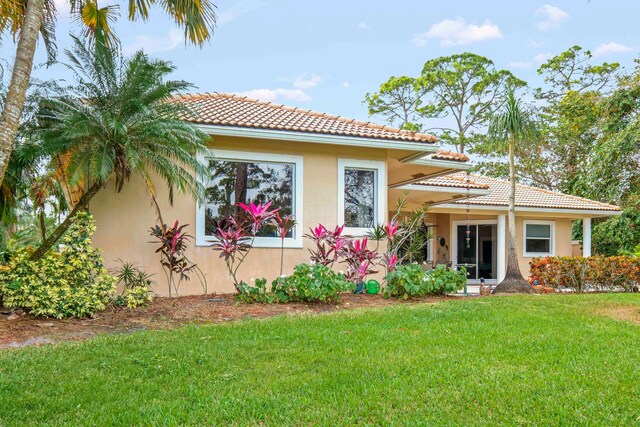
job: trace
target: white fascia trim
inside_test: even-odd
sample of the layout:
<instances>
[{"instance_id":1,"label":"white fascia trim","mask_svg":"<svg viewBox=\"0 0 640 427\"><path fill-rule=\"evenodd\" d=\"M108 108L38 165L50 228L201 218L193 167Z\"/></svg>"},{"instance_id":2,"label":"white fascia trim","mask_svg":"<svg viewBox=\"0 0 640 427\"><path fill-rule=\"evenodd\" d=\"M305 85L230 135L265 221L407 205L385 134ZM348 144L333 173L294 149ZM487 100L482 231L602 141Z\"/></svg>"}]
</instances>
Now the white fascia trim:
<instances>
[{"instance_id":1,"label":"white fascia trim","mask_svg":"<svg viewBox=\"0 0 640 427\"><path fill-rule=\"evenodd\" d=\"M523 207L515 206L515 212L528 212L551 213L563 213L576 214L580 217L585 216L616 216L621 214L621 211L597 210L586 210L562 208L547 208ZM500 211L508 211L508 207L499 205L484 205L470 204L468 208L475 210ZM466 210L467 205L462 205L452 204L439 204L438 208L452 209L457 210Z\"/></svg>"},{"instance_id":2,"label":"white fascia trim","mask_svg":"<svg viewBox=\"0 0 640 427\"><path fill-rule=\"evenodd\" d=\"M411 159L406 162L409 163L426 166L433 166L459 170L470 170L474 165L467 163L456 161L441 160L437 159L421 158Z\"/></svg>"},{"instance_id":3,"label":"white fascia trim","mask_svg":"<svg viewBox=\"0 0 640 427\"><path fill-rule=\"evenodd\" d=\"M380 161L338 158L338 224L344 224L345 221L344 214L345 205L344 200L344 174L345 168L355 168L376 170L377 182L376 196L377 212L376 225L380 225L385 223L387 214L387 192L386 161ZM372 230L372 228L366 228L344 227L345 234L353 236L367 236Z\"/></svg>"},{"instance_id":4,"label":"white fascia trim","mask_svg":"<svg viewBox=\"0 0 640 427\"><path fill-rule=\"evenodd\" d=\"M337 135L292 131L260 129L234 127L215 125L196 124L196 127L203 132L212 135L245 137L286 141L292 141L325 144L401 150L429 153L436 152L439 147L434 143L427 143L411 142L370 138L363 138Z\"/></svg>"},{"instance_id":5,"label":"white fascia trim","mask_svg":"<svg viewBox=\"0 0 640 427\"><path fill-rule=\"evenodd\" d=\"M414 185L410 184L397 187L393 187L402 190L416 191L431 192L443 193L456 194L467 194L467 189L451 187L428 186L422 185ZM469 189L468 194L479 196L491 194L491 190L475 189Z\"/></svg>"},{"instance_id":6,"label":"white fascia trim","mask_svg":"<svg viewBox=\"0 0 640 427\"><path fill-rule=\"evenodd\" d=\"M200 161L204 161L205 157L209 157L216 160L233 161L246 161L282 163L294 164L294 216L296 220L295 235L292 237L284 239L284 248L303 248L303 242L303 157L301 156L254 152L223 150L218 150L214 148L209 150L210 156L199 156ZM216 239L205 235L205 204L199 204L196 208L196 246L210 246ZM279 237L256 237L253 246L259 248L281 248L282 242Z\"/></svg>"},{"instance_id":7,"label":"white fascia trim","mask_svg":"<svg viewBox=\"0 0 640 427\"><path fill-rule=\"evenodd\" d=\"M523 258L543 257L548 256L556 256L556 221L534 220L524 220L522 233L523 237L523 249L522 247ZM550 225L550 252L546 253L528 252L526 250L526 244L527 238L526 231L526 227L528 224L537 225ZM541 239L546 239L544 238L538 238Z\"/></svg>"}]
</instances>

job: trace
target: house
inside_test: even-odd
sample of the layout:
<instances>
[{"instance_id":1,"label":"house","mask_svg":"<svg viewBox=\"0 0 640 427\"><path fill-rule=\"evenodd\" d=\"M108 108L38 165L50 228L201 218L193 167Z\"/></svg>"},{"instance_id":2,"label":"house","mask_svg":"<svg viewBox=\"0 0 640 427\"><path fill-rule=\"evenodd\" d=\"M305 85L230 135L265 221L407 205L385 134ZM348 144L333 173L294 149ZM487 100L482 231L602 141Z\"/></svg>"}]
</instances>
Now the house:
<instances>
[{"instance_id":1,"label":"house","mask_svg":"<svg viewBox=\"0 0 640 427\"><path fill-rule=\"evenodd\" d=\"M193 122L211 136L210 154L205 160L212 174L206 178L206 203L199 205L189 196L176 194L172 208L164 196L159 198L166 222L178 220L190 224L189 231L194 237L187 256L206 274L209 292L233 292L233 287L219 254L210 248L209 219L230 213L235 200L268 199L285 214L294 215L298 224L285 240L285 271L290 271L297 264L308 260L308 242L302 235L311 227L321 223L327 226L345 224L347 233L356 236L366 235L372 224L386 222L396 201L405 193L410 207L428 202L431 208L427 222L432 231L427 257L438 261L469 265L469 283L477 283L482 277L488 283L497 283L505 274L506 252L508 182L467 173L471 166L466 155L441 151L434 136L250 99L235 95L213 93L184 96L177 100L190 108L183 120ZM582 218L584 226L583 254L590 256L591 218L619 214L619 207L518 184L516 209L519 259L523 275L528 275L528 261L535 256L572 254L571 222ZM90 207L98 225L93 243L103 250L106 264L114 268L118 259L137 263L161 282L157 290L162 295L167 293L160 264L148 232L157 220L141 180L126 186L119 194L110 185L96 195ZM279 274L280 240L267 228L255 240L254 248L238 273L245 280L262 277L273 279ZM202 289L195 279L182 285L181 295L201 293ZM467 226L470 234L468 245L466 239Z\"/></svg>"}]
</instances>

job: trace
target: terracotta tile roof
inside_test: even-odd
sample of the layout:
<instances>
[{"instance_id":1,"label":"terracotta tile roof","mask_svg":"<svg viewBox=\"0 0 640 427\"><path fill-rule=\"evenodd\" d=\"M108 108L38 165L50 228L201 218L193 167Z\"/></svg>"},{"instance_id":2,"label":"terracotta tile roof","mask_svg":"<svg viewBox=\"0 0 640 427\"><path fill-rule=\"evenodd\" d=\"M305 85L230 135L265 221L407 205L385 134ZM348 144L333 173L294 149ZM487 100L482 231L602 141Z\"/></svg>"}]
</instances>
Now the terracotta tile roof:
<instances>
[{"instance_id":1,"label":"terracotta tile roof","mask_svg":"<svg viewBox=\"0 0 640 427\"><path fill-rule=\"evenodd\" d=\"M429 156L431 159L457 161L462 162L469 162L469 157L465 154L458 153L456 152L439 150L435 153Z\"/></svg>"},{"instance_id":2,"label":"terracotta tile roof","mask_svg":"<svg viewBox=\"0 0 640 427\"><path fill-rule=\"evenodd\" d=\"M314 133L409 142L434 143L438 140L432 135L412 132L391 127L297 108L257 100L238 95L221 93L186 94L175 99L183 104L190 110L182 118L193 123L234 127Z\"/></svg>"},{"instance_id":3,"label":"terracotta tile roof","mask_svg":"<svg viewBox=\"0 0 640 427\"><path fill-rule=\"evenodd\" d=\"M589 210L620 211L618 206L608 204L579 197L546 190L522 184L517 184L516 191L516 206L564 209ZM476 205L499 206L508 206L508 200L510 188L507 180L492 178L479 175L471 174L470 179L474 185L484 185L490 190L490 194L471 198L470 203ZM463 172L440 177L432 178L419 183L425 185L444 185L453 186L456 182L460 182L459 188L466 188L465 179L467 174ZM465 200L451 202L462 206L469 203Z\"/></svg>"},{"instance_id":4,"label":"terracotta tile roof","mask_svg":"<svg viewBox=\"0 0 640 427\"><path fill-rule=\"evenodd\" d=\"M459 188L466 189L467 187L471 189L489 189L489 185L481 183L476 182L471 179L467 183L466 179L466 175L463 174L463 176L455 175L448 175L431 178L427 180L415 183L415 185L420 185L440 187Z\"/></svg>"}]
</instances>

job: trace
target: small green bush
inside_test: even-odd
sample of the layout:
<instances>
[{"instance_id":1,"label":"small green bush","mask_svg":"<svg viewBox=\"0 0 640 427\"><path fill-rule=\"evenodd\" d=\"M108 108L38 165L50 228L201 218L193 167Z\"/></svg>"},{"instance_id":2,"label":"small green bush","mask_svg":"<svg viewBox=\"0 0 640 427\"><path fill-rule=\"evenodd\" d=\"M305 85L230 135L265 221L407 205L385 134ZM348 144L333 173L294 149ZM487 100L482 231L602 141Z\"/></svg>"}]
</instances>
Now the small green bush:
<instances>
[{"instance_id":1,"label":"small green bush","mask_svg":"<svg viewBox=\"0 0 640 427\"><path fill-rule=\"evenodd\" d=\"M5 307L20 309L37 316L61 318L68 317L86 317L104 309L110 301L115 290L115 279L108 274L99 251L92 247L90 237L96 229L90 213L82 212L76 218L74 222L60 240L62 247L61 251L49 250L42 259L35 261L28 260L31 250L27 248L17 251L8 264L0 267L0 294Z\"/></svg>"},{"instance_id":2,"label":"small green bush","mask_svg":"<svg viewBox=\"0 0 640 427\"><path fill-rule=\"evenodd\" d=\"M425 271L420 264L407 264L399 266L385 277L386 283L384 297L397 297L405 299L422 296L431 295L441 295L459 291L467 280L466 273L464 269L457 271L446 269L445 266L439 266L435 269Z\"/></svg>"},{"instance_id":3,"label":"small green bush","mask_svg":"<svg viewBox=\"0 0 640 427\"><path fill-rule=\"evenodd\" d=\"M154 283L153 275L145 272L144 270L130 262L126 262L119 260L121 266L112 271L116 281L116 285L123 288L122 293L115 298L113 302L114 306L126 306L130 308L136 308L142 306L147 305L153 301L154 295L151 288Z\"/></svg>"},{"instance_id":4,"label":"small green bush","mask_svg":"<svg viewBox=\"0 0 640 427\"><path fill-rule=\"evenodd\" d=\"M341 293L352 291L354 287L353 283L346 280L344 274L335 272L327 266L318 263L314 264L303 263L296 266L292 275L288 276L282 276L273 281L270 289L267 289L266 279L257 279L254 286L241 282L239 288L238 300L245 302L273 303L306 302L337 302Z\"/></svg>"}]
</instances>

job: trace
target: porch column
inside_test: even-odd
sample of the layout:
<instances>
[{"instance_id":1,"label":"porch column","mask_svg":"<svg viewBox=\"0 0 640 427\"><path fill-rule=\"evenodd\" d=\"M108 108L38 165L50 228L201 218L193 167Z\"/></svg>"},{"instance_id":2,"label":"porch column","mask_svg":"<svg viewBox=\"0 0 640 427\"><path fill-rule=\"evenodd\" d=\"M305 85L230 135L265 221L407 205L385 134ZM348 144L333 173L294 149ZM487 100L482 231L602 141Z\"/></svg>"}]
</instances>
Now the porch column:
<instances>
[{"instance_id":1,"label":"porch column","mask_svg":"<svg viewBox=\"0 0 640 427\"><path fill-rule=\"evenodd\" d=\"M498 215L497 226L497 282L499 283L505 278L506 270L506 215L502 214Z\"/></svg>"},{"instance_id":2,"label":"porch column","mask_svg":"<svg viewBox=\"0 0 640 427\"><path fill-rule=\"evenodd\" d=\"M583 218L583 238L582 242L583 250L583 257L589 257L592 255L591 246L591 233L592 229L591 224L592 221L591 218Z\"/></svg>"}]
</instances>

